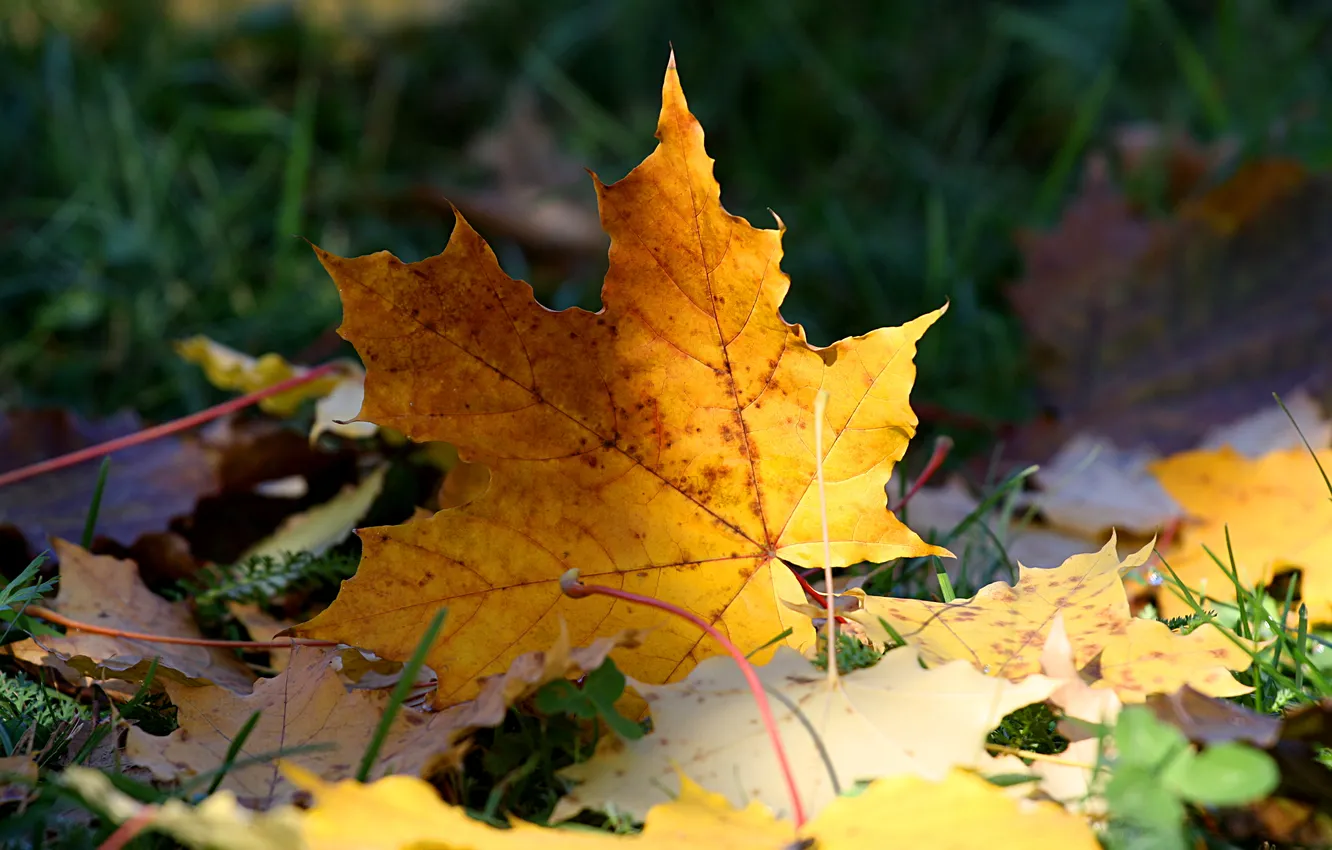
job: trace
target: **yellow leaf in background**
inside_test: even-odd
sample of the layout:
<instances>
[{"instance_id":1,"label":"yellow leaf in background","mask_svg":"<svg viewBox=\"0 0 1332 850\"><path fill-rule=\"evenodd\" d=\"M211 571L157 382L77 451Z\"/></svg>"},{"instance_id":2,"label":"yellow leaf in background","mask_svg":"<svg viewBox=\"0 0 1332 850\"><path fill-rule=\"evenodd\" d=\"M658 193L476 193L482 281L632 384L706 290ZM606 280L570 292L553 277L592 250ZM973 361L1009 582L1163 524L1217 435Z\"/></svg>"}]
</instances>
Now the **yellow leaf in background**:
<instances>
[{"instance_id":1,"label":"yellow leaf in background","mask_svg":"<svg viewBox=\"0 0 1332 850\"><path fill-rule=\"evenodd\" d=\"M1235 601L1234 585L1203 548L1209 549L1229 567L1226 531L1227 527L1240 582L1248 589L1268 584L1276 575L1289 570L1300 570L1299 597L1308 608L1311 623L1332 622L1332 504L1326 484L1313 457L1302 447L1270 453L1252 460L1227 447L1215 450L1184 452L1153 464L1152 470L1164 487L1197 521L1186 527L1166 554L1166 563L1195 593L1204 586L1207 597L1223 602ZM1194 610L1165 586L1159 594L1159 609L1164 617L1191 615ZM1332 449L1322 449L1316 454L1324 469L1332 470Z\"/></svg>"},{"instance_id":2,"label":"yellow leaf in background","mask_svg":"<svg viewBox=\"0 0 1332 850\"><path fill-rule=\"evenodd\" d=\"M890 636L880 623L881 618L895 627L908 642L919 647L925 663L933 665L957 659L968 660L985 673L1017 680L1040 671L1040 657L1056 615L1062 614L1078 668L1093 659L1112 635L1125 627L1131 616L1121 575L1145 563L1151 554L1151 543L1121 562L1117 554L1114 535L1098 553L1072 556L1057 568L1035 569L1020 565L1018 584L996 582L981 589L973 598L946 603L863 595L857 592L863 607L846 615L863 626L877 645L889 643Z\"/></svg>"},{"instance_id":3,"label":"yellow leaf in background","mask_svg":"<svg viewBox=\"0 0 1332 850\"><path fill-rule=\"evenodd\" d=\"M816 812L859 780L908 772L940 779L956 766L985 768L991 760L984 748L987 735L1014 709L1044 700L1059 683L1039 676L1017 684L983 675L964 662L922 670L914 648L893 649L875 666L844 674L836 691L829 691L826 674L789 648L781 648L770 663L758 669L759 678L774 697L771 704L808 813ZM565 778L581 781L557 806L553 819L569 818L584 808L601 810L611 806L641 818L654 806L670 799L676 784L677 769L727 797L735 806L757 800L784 817L793 814L783 777L744 677L730 658L718 657L703 661L684 682L663 686L633 685L650 705L654 731L638 741L608 740L593 759L562 771Z\"/></svg>"},{"instance_id":4,"label":"yellow leaf in background","mask_svg":"<svg viewBox=\"0 0 1332 850\"><path fill-rule=\"evenodd\" d=\"M21 660L54 668L73 684L81 684L83 675L102 682L110 679L141 684L155 657L160 659L154 680L189 686L219 685L237 693L249 693L256 676L230 652L218 648L158 643L80 632L60 636L43 635L8 645L5 650ZM53 547L60 564L60 579L52 609L72 619L112 629L202 639L187 602L169 602L149 590L140 579L138 567L131 561L94 555L74 544L57 538Z\"/></svg>"},{"instance_id":5,"label":"yellow leaf in background","mask_svg":"<svg viewBox=\"0 0 1332 850\"><path fill-rule=\"evenodd\" d=\"M1229 671L1245 671L1252 662L1253 642L1237 639L1250 647L1249 652L1211 623L1200 625L1187 635L1175 634L1164 624L1153 620L1133 619L1124 632L1110 637L1100 656L1098 688L1112 688L1126 704L1143 702L1150 694L1173 693L1187 684L1203 694L1218 697L1232 697L1252 692L1253 688L1237 681Z\"/></svg>"},{"instance_id":6,"label":"yellow leaf in background","mask_svg":"<svg viewBox=\"0 0 1332 850\"><path fill-rule=\"evenodd\" d=\"M366 475L359 483L347 485L330 500L300 513L287 517L271 535L252 546L236 560L241 561L261 555L279 556L285 553L306 552L316 555L321 554L349 537L355 527L370 509L382 489L388 465L384 464Z\"/></svg>"},{"instance_id":7,"label":"yellow leaf in background","mask_svg":"<svg viewBox=\"0 0 1332 850\"><path fill-rule=\"evenodd\" d=\"M368 367L362 417L418 440L456 444L461 459L490 467L490 485L479 497L420 522L361 530L363 561L332 605L297 632L365 647L386 658L406 659L433 611L446 604L452 613L427 663L441 674L438 706L472 695L475 678L503 670L517 654L547 644L566 622L576 642L631 627L654 627L640 651L615 654L625 673L648 683L677 680L718 649L696 627L652 609L602 597L564 598L558 580L572 567L588 582L644 593L684 607L724 630L745 652L763 647L789 627L797 647L813 640L809 622L778 603L802 595L786 563L822 566L824 557L812 438L814 398L821 387L830 391L825 468L833 566L947 552L925 543L886 509L884 486L918 424L908 403L917 341L943 310L817 349L779 313L790 282L780 270L781 230L760 230L724 210L700 125L689 111L673 63L665 75L656 151L617 184L594 182L611 247L601 312L549 310L535 301L530 286L507 276L477 232L459 216L445 253L408 265L385 252L352 259L318 251L344 302L342 335L354 343Z\"/></svg>"},{"instance_id":8,"label":"yellow leaf in background","mask_svg":"<svg viewBox=\"0 0 1332 850\"><path fill-rule=\"evenodd\" d=\"M280 417L291 417L307 399L318 399L311 440L327 430L352 439L372 436L378 427L370 423L343 421L354 419L360 407L365 373L359 365L349 361L342 361L338 370L308 383L260 401L258 406L269 414ZM209 382L220 389L246 393L255 392L309 372L310 368L293 365L277 354L271 353L254 358L200 335L176 342L175 349L184 360L201 366Z\"/></svg>"},{"instance_id":9,"label":"yellow leaf in background","mask_svg":"<svg viewBox=\"0 0 1332 850\"><path fill-rule=\"evenodd\" d=\"M927 848L931 850L1097 850L1101 847L1092 828L1080 817L1067 812L1055 804L1013 799L1000 788L969 772L955 769L938 783L910 775L878 779L856 796L838 798L829 805L801 832L816 839L816 850L851 850Z\"/></svg>"}]
</instances>

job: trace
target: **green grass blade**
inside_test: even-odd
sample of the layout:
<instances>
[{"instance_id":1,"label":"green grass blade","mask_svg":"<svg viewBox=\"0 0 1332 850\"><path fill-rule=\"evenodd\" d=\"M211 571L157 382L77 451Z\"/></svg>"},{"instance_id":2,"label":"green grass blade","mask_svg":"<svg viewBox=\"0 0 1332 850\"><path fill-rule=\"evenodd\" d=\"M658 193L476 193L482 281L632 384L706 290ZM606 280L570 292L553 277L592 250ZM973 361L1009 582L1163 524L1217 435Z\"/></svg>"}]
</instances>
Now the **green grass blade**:
<instances>
[{"instance_id":1,"label":"green grass blade","mask_svg":"<svg viewBox=\"0 0 1332 850\"><path fill-rule=\"evenodd\" d=\"M216 792L228 773L232 770L245 742L252 733L263 713L256 710L247 720L229 744L223 760L204 795L209 796Z\"/></svg>"},{"instance_id":2,"label":"green grass blade","mask_svg":"<svg viewBox=\"0 0 1332 850\"><path fill-rule=\"evenodd\" d=\"M1279 406L1289 419L1315 463L1322 477L1329 492L1329 497L1332 498L1332 482L1317 455L1296 420L1277 393L1272 394Z\"/></svg>"},{"instance_id":3,"label":"green grass blade","mask_svg":"<svg viewBox=\"0 0 1332 850\"><path fill-rule=\"evenodd\" d=\"M366 782L397 714L414 685L416 676L424 664L426 656L435 642L446 618L447 609L441 609L433 617L409 660L404 666L379 723L364 753L355 777L358 782Z\"/></svg>"},{"instance_id":4,"label":"green grass blade","mask_svg":"<svg viewBox=\"0 0 1332 850\"><path fill-rule=\"evenodd\" d=\"M109 470L111 457L107 456L102 459L81 538L81 547L86 550L91 547Z\"/></svg>"}]
</instances>

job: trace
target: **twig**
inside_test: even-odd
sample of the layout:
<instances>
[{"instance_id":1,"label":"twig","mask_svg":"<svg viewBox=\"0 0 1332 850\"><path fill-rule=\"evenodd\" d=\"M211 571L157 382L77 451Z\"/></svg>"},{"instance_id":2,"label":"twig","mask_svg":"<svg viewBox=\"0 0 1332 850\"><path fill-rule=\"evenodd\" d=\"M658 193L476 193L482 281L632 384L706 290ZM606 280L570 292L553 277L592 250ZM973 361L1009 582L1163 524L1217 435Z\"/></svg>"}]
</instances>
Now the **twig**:
<instances>
[{"instance_id":1,"label":"twig","mask_svg":"<svg viewBox=\"0 0 1332 850\"><path fill-rule=\"evenodd\" d=\"M317 379L341 367L334 361L314 368L308 372L193 414L96 445L0 474L0 487L20 482L36 476L75 465L206 423Z\"/></svg>"},{"instance_id":2,"label":"twig","mask_svg":"<svg viewBox=\"0 0 1332 850\"><path fill-rule=\"evenodd\" d=\"M155 635L105 627L77 621L40 606L28 606L25 613L34 617L81 632L125 639L167 644L244 649L288 649L298 646L315 646L326 647L337 646L338 642L301 638L292 638L270 641L242 641Z\"/></svg>"}]
</instances>

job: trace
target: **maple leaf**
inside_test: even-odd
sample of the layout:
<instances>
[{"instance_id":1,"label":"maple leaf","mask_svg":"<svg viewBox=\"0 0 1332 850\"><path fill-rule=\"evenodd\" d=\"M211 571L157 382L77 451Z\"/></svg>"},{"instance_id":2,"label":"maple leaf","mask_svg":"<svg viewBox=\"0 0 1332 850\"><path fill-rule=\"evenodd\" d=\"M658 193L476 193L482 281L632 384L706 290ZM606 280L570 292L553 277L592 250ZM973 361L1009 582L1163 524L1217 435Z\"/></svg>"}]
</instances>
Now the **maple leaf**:
<instances>
[{"instance_id":1,"label":"maple leaf","mask_svg":"<svg viewBox=\"0 0 1332 850\"><path fill-rule=\"evenodd\" d=\"M677 799L654 806L646 815L643 833L632 835L542 827L517 821L504 830L468 817L464 809L444 804L431 786L413 777L391 776L370 784L325 782L304 771L292 771L291 779L313 795L314 803L301 822L308 850L405 850L409 848L446 848L450 850L589 850L674 850L689 845L725 850L788 850L793 847L816 847L822 850L857 850L868 847L926 847L953 850L982 846L996 850L1095 850L1100 847L1089 824L1052 804L1013 799L999 788L974 775L955 769L937 783L910 775L876 780L855 796L840 797L798 831L789 821L775 819L758 801L736 810L723 795L709 792L681 772Z\"/></svg>"},{"instance_id":2,"label":"maple leaf","mask_svg":"<svg viewBox=\"0 0 1332 850\"><path fill-rule=\"evenodd\" d=\"M256 676L226 650L199 646L162 644L96 634L75 632L64 636L39 636L9 645L6 650L21 660L54 668L74 684L86 676L99 680L112 679L142 683L155 657L159 659L156 680L196 686L214 683L234 692L249 693ZM141 632L149 623L157 633L186 638L203 638L185 602L169 602L150 591L140 580L138 569L132 561L93 555L75 544L57 538L53 546L61 565L57 595L51 607L67 617L112 629Z\"/></svg>"},{"instance_id":3,"label":"maple leaf","mask_svg":"<svg viewBox=\"0 0 1332 850\"><path fill-rule=\"evenodd\" d=\"M1233 551L1239 582L1245 587L1266 586L1281 572L1300 571L1299 598L1307 607L1311 622L1332 622L1332 572L1326 568L1332 556L1332 513L1327 486L1314 459L1304 447L1273 452L1256 459L1247 458L1227 446L1216 450L1183 452L1153 464L1152 470L1162 485L1196 521L1187 525L1165 558L1172 571L1190 588L1222 603L1235 601L1235 586L1205 549L1209 549L1230 568L1228 549ZM1159 607L1164 617L1192 614L1194 610L1168 589L1159 594ZM1317 451L1317 460L1325 469L1332 468L1332 450Z\"/></svg>"},{"instance_id":4,"label":"maple leaf","mask_svg":"<svg viewBox=\"0 0 1332 850\"><path fill-rule=\"evenodd\" d=\"M894 626L913 645L917 645L926 664L935 665L962 658L988 674L1018 680L1039 672L1041 655L1056 620L1062 616L1077 668L1082 669L1098 657L1110 663L1101 686L1114 688L1125 700L1140 701L1156 686L1170 692L1185 683L1220 696L1251 691L1233 680L1225 670L1248 668L1252 656L1234 646L1222 647L1217 638L1229 644L1228 639L1207 633L1195 638L1134 624L1121 576L1145 563L1152 553L1153 542L1121 561L1114 534L1098 553L1073 556L1056 568L1035 569L1020 565L1018 584L998 582L983 587L973 598L947 603L869 596L858 590L846 594L857 598L861 608L845 615L862 625L873 641L882 645L891 638L882 621ZM1146 679L1137 679L1129 662L1140 664L1152 662Z\"/></svg>"},{"instance_id":5,"label":"maple leaf","mask_svg":"<svg viewBox=\"0 0 1332 850\"><path fill-rule=\"evenodd\" d=\"M178 729L161 738L131 727L125 748L126 761L148 768L158 780L170 781L214 770L222 763L232 741L254 711L261 714L238 757L255 761L234 766L220 785L248 803L269 804L289 800L295 788L280 775L275 759L318 772L332 781L352 774L390 698L385 690L349 689L338 669L342 658L339 652L298 648L280 676L258 682L251 695L239 696L219 688L182 688L168 682L165 687L178 712ZM417 773L445 754L474 729L501 723L507 707L549 682L598 668L613 648L634 643L638 634L631 632L601 639L588 647L571 649L566 639L545 650L518 657L509 670L482 683L477 699L436 714L400 711L385 741L375 773Z\"/></svg>"},{"instance_id":6,"label":"maple leaf","mask_svg":"<svg viewBox=\"0 0 1332 850\"><path fill-rule=\"evenodd\" d=\"M922 670L916 649L904 648L887 653L875 666L843 675L837 690L829 691L826 675L788 647L757 671L767 690L779 698L772 706L805 805L815 813L858 780L907 772L942 780L954 766L982 767L991 761L984 748L987 735L1013 710L1045 699L1058 683L1037 676L1018 684L983 675L963 661ZM569 818L584 808L603 810L609 805L640 818L672 793L677 766L694 779L725 794L735 804L757 799L781 814L791 805L782 773L745 680L732 659L719 657L703 661L684 682L661 686L632 683L650 706L654 732L636 741L608 740L591 760L566 769L561 776L582 782L556 808L553 819Z\"/></svg>"},{"instance_id":7,"label":"maple leaf","mask_svg":"<svg viewBox=\"0 0 1332 850\"><path fill-rule=\"evenodd\" d=\"M317 251L344 299L342 334L356 345L368 367L362 418L400 430L415 440L453 442L461 458L491 468L489 489L467 504L403 526L362 529L363 562L332 605L296 633L362 645L385 657L404 659L441 603L451 608L444 634L427 660L440 674L439 704L466 696L475 677L503 669L515 655L550 641L566 620L576 641L633 626L656 626L638 653L616 653L624 672L646 683L678 679L716 650L693 626L639 606L602 597L576 602L563 597L557 579L572 567L586 579L679 604L721 628L744 650L760 648L789 627L798 646L813 635L808 621L777 603L802 596L786 564L823 565L812 408L819 389L829 390L825 467L833 567L947 551L926 544L886 510L884 486L917 426L908 402L916 341L942 311L817 349L777 312L790 283L779 268L781 231L756 229L723 209L700 127L687 107L672 60L664 81L657 150L624 179L609 186L594 178L603 226L612 238L601 312L549 311L534 300L530 286L504 275L490 249L460 215L444 254L408 265L385 252L352 260Z\"/></svg>"}]
</instances>

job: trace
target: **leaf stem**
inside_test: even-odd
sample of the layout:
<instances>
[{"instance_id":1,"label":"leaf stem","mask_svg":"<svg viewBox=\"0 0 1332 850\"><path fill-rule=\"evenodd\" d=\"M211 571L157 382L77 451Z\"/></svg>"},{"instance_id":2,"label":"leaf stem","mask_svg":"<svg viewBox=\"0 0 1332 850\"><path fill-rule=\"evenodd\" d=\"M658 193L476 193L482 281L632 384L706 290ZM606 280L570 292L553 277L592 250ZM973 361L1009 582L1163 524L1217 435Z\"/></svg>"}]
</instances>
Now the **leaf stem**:
<instances>
[{"instance_id":1,"label":"leaf stem","mask_svg":"<svg viewBox=\"0 0 1332 850\"><path fill-rule=\"evenodd\" d=\"M135 632L90 624L75 620L40 606L27 606L26 614L69 629L87 633L156 643L240 649L288 649L299 646L333 647L338 642L301 638L292 638L270 641L245 641L167 636Z\"/></svg>"},{"instance_id":2,"label":"leaf stem","mask_svg":"<svg viewBox=\"0 0 1332 850\"><path fill-rule=\"evenodd\" d=\"M308 372L193 414L96 445L0 474L0 487L20 482L36 476L61 469L198 426L317 379L339 368L340 364L332 362L312 368Z\"/></svg>"},{"instance_id":3,"label":"leaf stem","mask_svg":"<svg viewBox=\"0 0 1332 850\"><path fill-rule=\"evenodd\" d=\"M930 458L926 465L909 490L896 505L892 506L890 510L895 513L903 509L927 481L938 471L954 445L953 440L945 435L937 438Z\"/></svg>"},{"instance_id":4,"label":"leaf stem","mask_svg":"<svg viewBox=\"0 0 1332 850\"><path fill-rule=\"evenodd\" d=\"M751 691L761 719L767 731L793 806L793 819L798 830L806 821L805 812L795 780L795 776L788 759L765 690L753 666L739 649L717 629L697 615L675 605L654 598L607 586L580 584L577 569L571 569L561 577L560 584L564 593L571 598L582 598L593 595L602 595L662 610L689 621L717 641L730 655L740 668ZM835 658L830 653L831 663L835 664Z\"/></svg>"}]
</instances>

